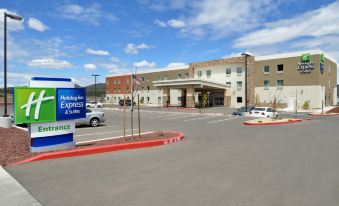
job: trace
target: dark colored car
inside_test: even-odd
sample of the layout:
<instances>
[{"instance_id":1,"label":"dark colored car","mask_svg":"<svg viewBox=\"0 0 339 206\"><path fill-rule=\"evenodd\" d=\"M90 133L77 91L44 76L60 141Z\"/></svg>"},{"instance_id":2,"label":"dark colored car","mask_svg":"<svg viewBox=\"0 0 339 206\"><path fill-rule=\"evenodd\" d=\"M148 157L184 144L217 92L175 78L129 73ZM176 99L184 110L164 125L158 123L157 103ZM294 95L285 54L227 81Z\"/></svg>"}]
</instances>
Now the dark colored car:
<instances>
[{"instance_id":1,"label":"dark colored car","mask_svg":"<svg viewBox=\"0 0 339 206\"><path fill-rule=\"evenodd\" d=\"M233 115L242 116L243 116L245 111L246 111L246 108L245 107L242 107L238 108L235 112L234 110ZM255 108L253 107L248 107L248 112L249 112Z\"/></svg>"},{"instance_id":2,"label":"dark colored car","mask_svg":"<svg viewBox=\"0 0 339 206\"><path fill-rule=\"evenodd\" d=\"M124 106L124 100L122 99L119 100L119 105L122 106ZM126 104L127 106L131 106L131 100L127 99L129 100L126 100ZM136 102L133 102L133 105L136 105Z\"/></svg>"}]
</instances>

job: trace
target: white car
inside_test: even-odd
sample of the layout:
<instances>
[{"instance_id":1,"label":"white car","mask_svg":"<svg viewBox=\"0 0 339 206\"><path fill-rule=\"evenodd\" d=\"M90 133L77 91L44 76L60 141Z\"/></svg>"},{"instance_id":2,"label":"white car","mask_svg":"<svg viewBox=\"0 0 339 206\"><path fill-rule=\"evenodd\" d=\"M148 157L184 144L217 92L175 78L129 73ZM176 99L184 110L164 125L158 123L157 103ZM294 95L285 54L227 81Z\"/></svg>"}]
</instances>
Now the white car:
<instances>
[{"instance_id":1,"label":"white car","mask_svg":"<svg viewBox=\"0 0 339 206\"><path fill-rule=\"evenodd\" d=\"M270 107L255 107L254 109L249 112L249 116L251 117L266 118L277 118L278 116L278 114L275 109L274 109Z\"/></svg>"},{"instance_id":2,"label":"white car","mask_svg":"<svg viewBox=\"0 0 339 206\"><path fill-rule=\"evenodd\" d=\"M91 101L93 102L87 102L86 104L86 108L102 108L102 104L99 102Z\"/></svg>"},{"instance_id":3,"label":"white car","mask_svg":"<svg viewBox=\"0 0 339 206\"><path fill-rule=\"evenodd\" d=\"M101 123L105 122L105 119L104 112L97 111L93 111L89 109L86 109L86 118L78 119L76 121L76 126L83 125L88 125L94 127L96 127Z\"/></svg>"}]
</instances>

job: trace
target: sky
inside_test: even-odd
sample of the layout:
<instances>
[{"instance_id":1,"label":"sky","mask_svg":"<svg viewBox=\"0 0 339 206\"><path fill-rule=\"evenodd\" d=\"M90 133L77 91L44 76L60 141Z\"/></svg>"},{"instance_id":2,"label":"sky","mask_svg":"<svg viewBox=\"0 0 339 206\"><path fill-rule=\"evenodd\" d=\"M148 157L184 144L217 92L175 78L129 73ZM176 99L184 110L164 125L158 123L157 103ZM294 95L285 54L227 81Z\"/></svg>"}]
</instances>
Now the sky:
<instances>
[{"instance_id":1,"label":"sky","mask_svg":"<svg viewBox=\"0 0 339 206\"><path fill-rule=\"evenodd\" d=\"M339 60L339 1L329 0L236 0L117 0L113 1L77 0L60 0L56 1L36 0L0 0L0 43L3 47L3 12L20 15L24 20L20 22L9 19L7 24L8 32L8 80L9 86L25 85L31 76L66 77L71 78L77 83L83 86L95 83L92 74L99 74L98 82L105 82L105 76L129 73L137 68L137 72L169 68L178 68L185 67L191 62L212 60L236 56L245 51L250 51L254 56L316 49L320 49L334 58ZM3 66L3 48L0 52L0 65ZM3 85L3 73L1 69L0 76L0 85Z\"/></svg>"}]
</instances>

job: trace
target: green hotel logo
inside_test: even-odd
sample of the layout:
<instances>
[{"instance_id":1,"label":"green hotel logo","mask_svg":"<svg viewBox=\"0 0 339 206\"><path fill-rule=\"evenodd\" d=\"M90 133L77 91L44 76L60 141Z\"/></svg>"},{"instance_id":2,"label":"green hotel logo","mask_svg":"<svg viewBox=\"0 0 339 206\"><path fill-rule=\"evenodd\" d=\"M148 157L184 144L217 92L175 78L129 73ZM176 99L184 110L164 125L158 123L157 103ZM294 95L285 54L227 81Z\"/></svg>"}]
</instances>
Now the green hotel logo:
<instances>
[{"instance_id":1,"label":"green hotel logo","mask_svg":"<svg viewBox=\"0 0 339 206\"><path fill-rule=\"evenodd\" d=\"M324 64L325 60L325 58L324 53L321 53L320 56L320 63L323 64Z\"/></svg>"},{"instance_id":2,"label":"green hotel logo","mask_svg":"<svg viewBox=\"0 0 339 206\"><path fill-rule=\"evenodd\" d=\"M44 122L50 122L56 120L56 90L53 88L32 88L20 87L14 89L14 105L15 119L15 123L19 124L23 123Z\"/></svg>"},{"instance_id":3,"label":"green hotel logo","mask_svg":"<svg viewBox=\"0 0 339 206\"><path fill-rule=\"evenodd\" d=\"M304 53L306 54L302 54L301 57L301 62L304 63L311 62L311 54L309 53Z\"/></svg>"}]
</instances>

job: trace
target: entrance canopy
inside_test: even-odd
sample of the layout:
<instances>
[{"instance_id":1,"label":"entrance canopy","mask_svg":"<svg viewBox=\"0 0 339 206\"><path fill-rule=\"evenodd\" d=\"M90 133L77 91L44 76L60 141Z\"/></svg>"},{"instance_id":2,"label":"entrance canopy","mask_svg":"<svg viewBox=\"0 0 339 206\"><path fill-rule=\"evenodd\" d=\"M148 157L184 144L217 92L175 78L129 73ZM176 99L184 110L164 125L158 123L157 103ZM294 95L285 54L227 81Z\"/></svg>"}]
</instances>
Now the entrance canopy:
<instances>
[{"instance_id":1,"label":"entrance canopy","mask_svg":"<svg viewBox=\"0 0 339 206\"><path fill-rule=\"evenodd\" d=\"M153 81L153 85L156 87L160 88L164 87L174 89L184 89L191 86L192 87L198 89L222 89L224 90L230 88L230 86L222 84L212 81L200 79L177 79L175 80L169 80Z\"/></svg>"}]
</instances>

